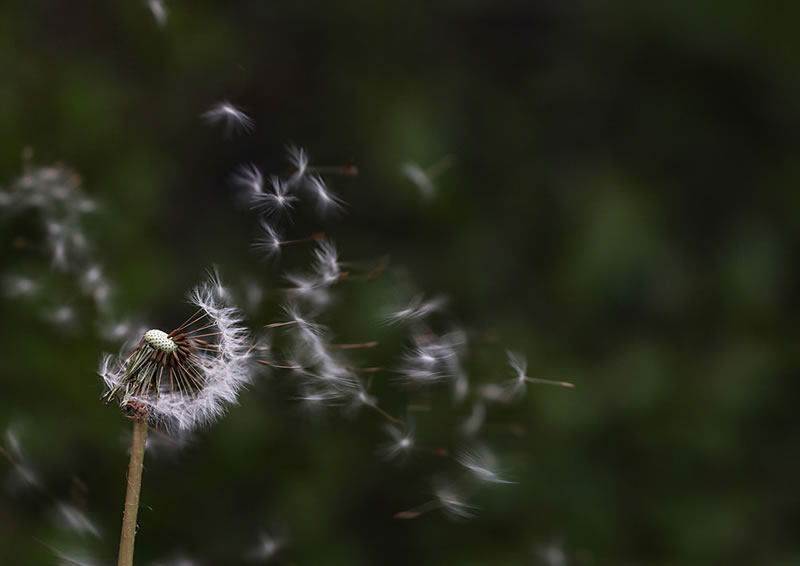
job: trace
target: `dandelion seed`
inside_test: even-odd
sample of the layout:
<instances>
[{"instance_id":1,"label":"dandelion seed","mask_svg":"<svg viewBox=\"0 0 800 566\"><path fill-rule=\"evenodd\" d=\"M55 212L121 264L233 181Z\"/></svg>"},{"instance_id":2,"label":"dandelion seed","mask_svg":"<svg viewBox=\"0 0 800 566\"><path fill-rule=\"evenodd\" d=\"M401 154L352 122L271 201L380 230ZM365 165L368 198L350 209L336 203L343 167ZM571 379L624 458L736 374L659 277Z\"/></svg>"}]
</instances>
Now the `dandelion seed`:
<instances>
[{"instance_id":1,"label":"dandelion seed","mask_svg":"<svg viewBox=\"0 0 800 566\"><path fill-rule=\"evenodd\" d=\"M248 280L245 285L245 302L248 311L252 312L258 309L262 303L264 298L264 291L260 285L254 280Z\"/></svg>"},{"instance_id":2,"label":"dandelion seed","mask_svg":"<svg viewBox=\"0 0 800 566\"><path fill-rule=\"evenodd\" d=\"M15 426L9 426L5 432L5 447L0 446L0 454L4 455L13 466L13 472L7 481L8 488L12 491L25 488L34 488L41 489L42 485L37 474L34 470L27 462L22 450L20 438Z\"/></svg>"},{"instance_id":3,"label":"dandelion seed","mask_svg":"<svg viewBox=\"0 0 800 566\"><path fill-rule=\"evenodd\" d=\"M93 556L86 554L70 554L51 547L48 548L55 554L58 560L57 565L60 566L99 566L101 563Z\"/></svg>"},{"instance_id":4,"label":"dandelion seed","mask_svg":"<svg viewBox=\"0 0 800 566\"><path fill-rule=\"evenodd\" d=\"M296 196L289 194L289 184L283 182L277 175L270 177L270 192L264 192L254 198L253 207L264 212L269 216L276 216L282 214L287 214L292 210L294 203L298 200Z\"/></svg>"},{"instance_id":5,"label":"dandelion seed","mask_svg":"<svg viewBox=\"0 0 800 566\"><path fill-rule=\"evenodd\" d=\"M424 169L416 163L409 162L402 165L400 169L401 173L411 181L415 185L426 200L429 200L434 197L437 190L434 180L446 170L452 166L453 158L451 155L447 155L438 162L426 169Z\"/></svg>"},{"instance_id":6,"label":"dandelion seed","mask_svg":"<svg viewBox=\"0 0 800 566\"><path fill-rule=\"evenodd\" d=\"M158 26L162 28L166 25L168 16L168 12L162 0L148 0L147 4Z\"/></svg>"},{"instance_id":7,"label":"dandelion seed","mask_svg":"<svg viewBox=\"0 0 800 566\"><path fill-rule=\"evenodd\" d=\"M317 206L318 213L323 216L332 211L338 211L344 206L344 202L331 192L320 176L312 175L307 178L307 185L315 198Z\"/></svg>"},{"instance_id":8,"label":"dandelion seed","mask_svg":"<svg viewBox=\"0 0 800 566\"><path fill-rule=\"evenodd\" d=\"M461 451L456 457L456 461L478 479L482 481L493 483L514 483L501 478L497 469L497 464L495 456L489 449L484 446L479 446L472 449L466 449Z\"/></svg>"},{"instance_id":9,"label":"dandelion seed","mask_svg":"<svg viewBox=\"0 0 800 566\"><path fill-rule=\"evenodd\" d=\"M279 255L281 251L281 247L283 243L279 234L271 225L264 221L263 220L260 224L262 235L254 241L253 246L256 250L262 253L268 259Z\"/></svg>"},{"instance_id":10,"label":"dandelion seed","mask_svg":"<svg viewBox=\"0 0 800 566\"><path fill-rule=\"evenodd\" d=\"M116 402L128 414L178 430L190 430L214 421L224 413L225 406L236 402L238 393L249 381L250 339L241 322L239 311L223 302L220 297L221 282L215 275L209 280L194 288L188 298L198 309L186 322L169 333L156 329L148 330L130 354L113 359L106 354L103 359L98 373L103 377L107 389L103 397L105 403Z\"/></svg>"},{"instance_id":11,"label":"dandelion seed","mask_svg":"<svg viewBox=\"0 0 800 566\"><path fill-rule=\"evenodd\" d=\"M392 416L379 406L376 397L369 394L365 386L356 377L355 379L356 389L351 396L350 410L354 410L362 406L368 407L374 410L391 423L398 425L403 425L404 422Z\"/></svg>"},{"instance_id":12,"label":"dandelion seed","mask_svg":"<svg viewBox=\"0 0 800 566\"><path fill-rule=\"evenodd\" d=\"M265 562L271 560L285 545L285 540L262 531L259 535L257 544L245 553L245 559L249 561Z\"/></svg>"},{"instance_id":13,"label":"dandelion seed","mask_svg":"<svg viewBox=\"0 0 800 566\"><path fill-rule=\"evenodd\" d=\"M64 502L58 502L55 507L54 511L54 515L57 525L64 527L81 535L89 534L97 538L102 538L99 529L89 518L86 514L78 509L74 506Z\"/></svg>"},{"instance_id":14,"label":"dandelion seed","mask_svg":"<svg viewBox=\"0 0 800 566\"><path fill-rule=\"evenodd\" d=\"M316 386L306 385L295 399L302 402L307 410L316 411L323 407L340 405L344 396L341 391L335 389Z\"/></svg>"},{"instance_id":15,"label":"dandelion seed","mask_svg":"<svg viewBox=\"0 0 800 566\"><path fill-rule=\"evenodd\" d=\"M401 322L423 319L432 313L440 311L444 306L446 302L445 297L436 297L428 301L424 301L422 295L416 295L409 303L406 307L396 311L388 313L384 318L384 324L389 325Z\"/></svg>"},{"instance_id":16,"label":"dandelion seed","mask_svg":"<svg viewBox=\"0 0 800 566\"><path fill-rule=\"evenodd\" d=\"M167 560L163 561L154 562L151 566L200 566L201 563L195 560L188 557L185 554L179 553Z\"/></svg>"},{"instance_id":17,"label":"dandelion seed","mask_svg":"<svg viewBox=\"0 0 800 566\"><path fill-rule=\"evenodd\" d=\"M238 188L248 191L248 200L251 201L264 193L264 181L263 176L259 168L253 164L247 164L239 167L232 177L232 183Z\"/></svg>"},{"instance_id":18,"label":"dandelion seed","mask_svg":"<svg viewBox=\"0 0 800 566\"><path fill-rule=\"evenodd\" d=\"M394 514L394 517L398 519L413 519L434 510L441 509L450 516L457 519L473 518L478 507L469 504L467 494L455 484L438 481L435 485L434 493L435 499L427 502L414 508Z\"/></svg>"},{"instance_id":19,"label":"dandelion seed","mask_svg":"<svg viewBox=\"0 0 800 566\"><path fill-rule=\"evenodd\" d=\"M4 279L4 288L7 296L12 298L21 297L30 297L36 294L39 289L39 285L33 280L29 278L18 276L9 276Z\"/></svg>"},{"instance_id":20,"label":"dandelion seed","mask_svg":"<svg viewBox=\"0 0 800 566\"><path fill-rule=\"evenodd\" d=\"M302 315L299 306L294 303L286 303L282 307L287 319L286 321L273 323L266 325L267 328L276 328L286 326L297 325L300 329L300 336L304 341L304 346L308 344L309 339L317 340L315 339L324 334L326 330L325 327Z\"/></svg>"},{"instance_id":21,"label":"dandelion seed","mask_svg":"<svg viewBox=\"0 0 800 566\"><path fill-rule=\"evenodd\" d=\"M568 561L566 553L563 548L563 544L559 542L554 541L535 545L534 552L540 562L545 566L568 566Z\"/></svg>"},{"instance_id":22,"label":"dandelion seed","mask_svg":"<svg viewBox=\"0 0 800 566\"><path fill-rule=\"evenodd\" d=\"M249 132L254 129L254 121L242 111L226 100L217 104L202 115L210 123L223 123L226 136L230 136L233 133L244 131Z\"/></svg>"},{"instance_id":23,"label":"dandelion seed","mask_svg":"<svg viewBox=\"0 0 800 566\"><path fill-rule=\"evenodd\" d=\"M411 181L420 191L425 198L428 199L432 198L435 193L436 188L430 176L416 163L404 163L401 168L401 173Z\"/></svg>"},{"instance_id":24,"label":"dandelion seed","mask_svg":"<svg viewBox=\"0 0 800 566\"><path fill-rule=\"evenodd\" d=\"M463 491L458 489L455 485L449 484L440 484L435 493L438 502L446 513L456 518L474 518L477 507L468 503L467 495Z\"/></svg>"},{"instance_id":25,"label":"dandelion seed","mask_svg":"<svg viewBox=\"0 0 800 566\"><path fill-rule=\"evenodd\" d=\"M289 184L294 185L298 184L306 174L309 163L308 153L302 148L290 144L287 148L287 153L288 159L294 169L289 180Z\"/></svg>"},{"instance_id":26,"label":"dandelion seed","mask_svg":"<svg viewBox=\"0 0 800 566\"><path fill-rule=\"evenodd\" d=\"M522 355L511 351L507 351L508 363L514 374L514 379L508 383L509 394L512 398L517 396L524 392L528 383L551 385L566 388L574 388L574 384L567 382L536 378L527 376L527 359Z\"/></svg>"},{"instance_id":27,"label":"dandelion seed","mask_svg":"<svg viewBox=\"0 0 800 566\"><path fill-rule=\"evenodd\" d=\"M318 242L318 246L314 253L314 260L313 267L314 271L319 277L322 283L327 285L335 282L339 280L342 274L340 268L336 247L332 241L323 239Z\"/></svg>"},{"instance_id":28,"label":"dandelion seed","mask_svg":"<svg viewBox=\"0 0 800 566\"><path fill-rule=\"evenodd\" d=\"M61 326L66 326L71 324L75 319L75 311L73 307L65 305L52 310L46 317L51 323Z\"/></svg>"},{"instance_id":29,"label":"dandelion seed","mask_svg":"<svg viewBox=\"0 0 800 566\"><path fill-rule=\"evenodd\" d=\"M463 332L452 332L439 337L424 335L414 337L415 344L403 354L401 364L396 370L407 383L422 385L452 378L458 378L458 374L452 370L460 371L457 361L459 349L463 343Z\"/></svg>"},{"instance_id":30,"label":"dandelion seed","mask_svg":"<svg viewBox=\"0 0 800 566\"><path fill-rule=\"evenodd\" d=\"M472 406L472 410L469 416L459 427L459 432L466 436L473 436L479 432L483 425L485 418L486 411L485 404L480 401L475 401Z\"/></svg>"},{"instance_id":31,"label":"dandelion seed","mask_svg":"<svg viewBox=\"0 0 800 566\"><path fill-rule=\"evenodd\" d=\"M313 241L320 241L325 235L321 233L316 233L304 238L288 240L282 240L281 236L278 231L271 226L267 221L261 220L260 225L263 234L253 242L252 247L258 251L262 252L266 258L270 258L280 254L282 247L286 245L303 243Z\"/></svg>"},{"instance_id":32,"label":"dandelion seed","mask_svg":"<svg viewBox=\"0 0 800 566\"><path fill-rule=\"evenodd\" d=\"M415 446L415 440L411 426L404 430L392 424L385 424L384 431L390 436L391 440L380 447L379 452L385 459L390 460L398 458L407 458Z\"/></svg>"}]
</instances>

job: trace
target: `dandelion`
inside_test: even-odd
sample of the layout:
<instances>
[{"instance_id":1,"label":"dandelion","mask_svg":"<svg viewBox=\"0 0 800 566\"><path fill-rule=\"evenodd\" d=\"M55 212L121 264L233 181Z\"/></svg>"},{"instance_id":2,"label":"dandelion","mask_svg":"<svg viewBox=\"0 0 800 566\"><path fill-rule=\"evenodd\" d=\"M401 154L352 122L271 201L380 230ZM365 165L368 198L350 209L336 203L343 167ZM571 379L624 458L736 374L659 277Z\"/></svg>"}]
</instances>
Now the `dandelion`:
<instances>
[{"instance_id":1,"label":"dandelion","mask_svg":"<svg viewBox=\"0 0 800 566\"><path fill-rule=\"evenodd\" d=\"M225 293L218 276L214 276L191 291L189 299L198 309L185 323L168 333L158 329L148 330L134 349L125 359L113 361L106 355L99 371L108 387L102 399L107 403L116 402L130 416L180 430L190 430L213 421L224 413L224 404L235 402L238 392L248 381L248 361L250 353L250 342L237 309L222 302Z\"/></svg>"},{"instance_id":2,"label":"dandelion","mask_svg":"<svg viewBox=\"0 0 800 566\"><path fill-rule=\"evenodd\" d=\"M203 117L210 123L223 123L226 136L230 136L232 133L242 131L249 132L254 129L254 122L249 116L228 101L224 101L217 104L203 114Z\"/></svg>"},{"instance_id":3,"label":"dandelion","mask_svg":"<svg viewBox=\"0 0 800 566\"><path fill-rule=\"evenodd\" d=\"M105 382L106 390L102 398L108 403L115 402L134 422L126 501L120 549L119 565L132 565L137 512L148 423L182 431L188 431L212 422L224 414L226 406L236 402L238 393L249 381L251 346L250 338L242 326L239 311L221 300L226 294L217 274L213 274L210 279L194 288L189 295L189 301L199 308L184 323L168 333L158 329L148 329L133 350L124 357L104 356L98 372Z\"/></svg>"}]
</instances>

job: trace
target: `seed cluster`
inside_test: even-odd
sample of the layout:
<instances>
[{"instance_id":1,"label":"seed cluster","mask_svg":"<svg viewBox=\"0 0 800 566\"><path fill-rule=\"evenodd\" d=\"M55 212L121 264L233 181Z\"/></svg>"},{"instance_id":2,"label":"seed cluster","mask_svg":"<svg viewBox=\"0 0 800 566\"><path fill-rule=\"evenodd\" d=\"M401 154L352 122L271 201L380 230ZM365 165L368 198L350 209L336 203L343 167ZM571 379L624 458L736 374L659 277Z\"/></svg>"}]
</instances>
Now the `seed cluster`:
<instances>
[{"instance_id":1,"label":"seed cluster","mask_svg":"<svg viewBox=\"0 0 800 566\"><path fill-rule=\"evenodd\" d=\"M106 403L118 400L121 406L129 412L136 412L137 399L157 400L160 395L195 395L205 384L203 359L207 352L216 353L217 346L195 336L195 331L182 332L191 322L168 333L157 329L148 330L134 350L129 355L125 363L125 370L118 383L103 396Z\"/></svg>"},{"instance_id":2,"label":"seed cluster","mask_svg":"<svg viewBox=\"0 0 800 566\"><path fill-rule=\"evenodd\" d=\"M144 341L152 347L163 352L170 354L175 351L178 347L168 334L158 329L151 329L144 334Z\"/></svg>"}]
</instances>

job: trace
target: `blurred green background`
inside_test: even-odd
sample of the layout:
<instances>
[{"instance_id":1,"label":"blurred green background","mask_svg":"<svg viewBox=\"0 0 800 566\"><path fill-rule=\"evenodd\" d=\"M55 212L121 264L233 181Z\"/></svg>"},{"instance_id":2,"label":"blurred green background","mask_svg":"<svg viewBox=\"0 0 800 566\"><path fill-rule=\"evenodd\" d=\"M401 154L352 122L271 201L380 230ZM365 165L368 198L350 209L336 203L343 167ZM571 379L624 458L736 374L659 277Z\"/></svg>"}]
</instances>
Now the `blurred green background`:
<instances>
[{"instance_id":1,"label":"blurred green background","mask_svg":"<svg viewBox=\"0 0 800 566\"><path fill-rule=\"evenodd\" d=\"M391 273L370 285L349 286L326 321L343 341L377 339L382 345L359 361L390 367L403 343L403 332L377 324L384 304L416 291L449 296L448 314L471 335L466 370L475 384L507 379L503 348L525 351L536 376L575 381L575 391L535 388L518 404L490 408L484 435L515 484L482 489L476 496L477 518L459 522L435 512L404 523L391 515L429 500L430 479L450 464L421 456L401 465L384 462L374 452L385 437L377 414L309 416L291 399L296 392L286 375L262 375L223 421L199 433L184 450L147 454L136 563L156 565L182 553L202 564L241 564L263 530L286 538L275 564L548 564L543 548L558 544L571 564L800 564L800 515L796 305L800 150L800 4L738 1L613 2L169 2L167 24L160 29L145 2L7 0L0 5L0 187L21 175L23 148L33 148L33 164L66 163L81 175L86 194L102 203L86 229L107 276L115 281L118 312L164 327L188 317L183 294L215 263L229 282L258 281L268 302L252 319L260 325L276 318L283 269L308 262L307 248L277 264L261 263L249 247L257 222L238 202L229 177L238 165L252 161L269 173L285 170L285 144L300 144L318 164L356 163L358 178L330 178L332 188L349 204L346 214L324 221L300 217L290 230L299 235L324 228L347 260L390 256ZM90 304L67 331L44 322L40 312L74 294L75 281L50 275L46 259L12 245L20 231L35 234L35 219L3 216L2 275L26 269L52 284L37 302L2 299L0 425L17 431L27 460L39 475L43 488L0 492L0 564L58 564L53 548L114 563L124 494L130 422L99 401L101 385L94 373L100 354L118 346L98 336ZM242 107L257 123L254 133L229 137L200 116L224 98ZM420 435L458 449L452 429L469 410L445 404L416 423ZM435 180L439 190L428 202L399 171L405 161L432 164L451 154L454 165ZM92 517L102 536L69 532L50 512L55 501L70 501ZM389 411L403 411L403 395L376 378L378 396ZM0 480L12 474L14 465L2 458Z\"/></svg>"}]
</instances>

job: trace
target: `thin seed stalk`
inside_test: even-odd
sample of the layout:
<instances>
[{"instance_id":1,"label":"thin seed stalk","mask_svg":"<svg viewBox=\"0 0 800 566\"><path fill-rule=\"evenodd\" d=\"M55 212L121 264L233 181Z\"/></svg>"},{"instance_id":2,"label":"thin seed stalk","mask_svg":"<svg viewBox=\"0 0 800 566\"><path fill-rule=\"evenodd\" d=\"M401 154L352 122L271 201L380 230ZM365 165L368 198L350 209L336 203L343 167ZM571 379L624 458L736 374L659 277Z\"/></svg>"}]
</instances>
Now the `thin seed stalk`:
<instances>
[{"instance_id":1,"label":"thin seed stalk","mask_svg":"<svg viewBox=\"0 0 800 566\"><path fill-rule=\"evenodd\" d=\"M136 531L145 447L148 426L145 419L134 419L133 433L127 481L127 487L119 551L118 566L133 566L134 544Z\"/></svg>"}]
</instances>

